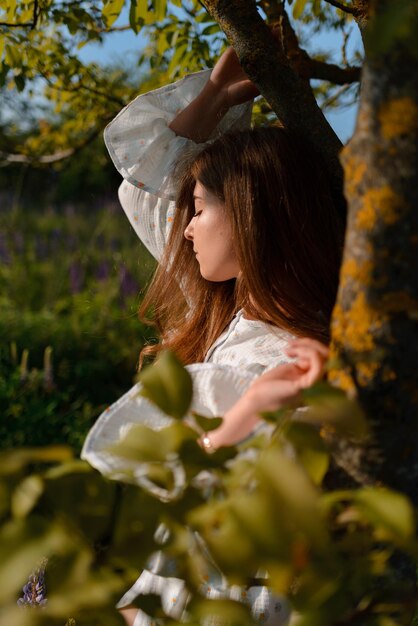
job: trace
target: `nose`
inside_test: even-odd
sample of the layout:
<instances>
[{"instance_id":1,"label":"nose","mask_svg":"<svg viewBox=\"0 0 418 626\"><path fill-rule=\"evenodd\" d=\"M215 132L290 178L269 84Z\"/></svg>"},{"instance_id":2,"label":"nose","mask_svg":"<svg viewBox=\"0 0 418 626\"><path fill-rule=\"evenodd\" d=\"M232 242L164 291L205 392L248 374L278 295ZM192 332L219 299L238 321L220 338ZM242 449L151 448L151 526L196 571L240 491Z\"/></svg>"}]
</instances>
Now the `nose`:
<instances>
[{"instance_id":1,"label":"nose","mask_svg":"<svg viewBox=\"0 0 418 626\"><path fill-rule=\"evenodd\" d=\"M187 240L192 241L193 241L193 227L192 225L193 219L192 219L187 226L184 231L184 236Z\"/></svg>"}]
</instances>

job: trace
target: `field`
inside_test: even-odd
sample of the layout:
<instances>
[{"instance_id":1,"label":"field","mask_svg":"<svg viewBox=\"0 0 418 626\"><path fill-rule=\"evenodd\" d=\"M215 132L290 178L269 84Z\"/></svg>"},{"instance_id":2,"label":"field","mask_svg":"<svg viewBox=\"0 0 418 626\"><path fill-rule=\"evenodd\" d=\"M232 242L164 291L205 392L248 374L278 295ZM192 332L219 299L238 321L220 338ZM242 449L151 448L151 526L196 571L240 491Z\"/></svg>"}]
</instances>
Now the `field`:
<instances>
[{"instance_id":1,"label":"field","mask_svg":"<svg viewBox=\"0 0 418 626\"><path fill-rule=\"evenodd\" d=\"M140 243L116 202L109 201L95 207L67 204L58 208L47 205L38 209L13 207L6 201L0 203L0 444L3 448L25 445L36 446L54 443L67 443L79 450L87 430L101 411L131 386L134 380L138 355L145 341L153 340L153 331L138 320L137 311L143 289L152 274L153 260Z\"/></svg>"}]
</instances>

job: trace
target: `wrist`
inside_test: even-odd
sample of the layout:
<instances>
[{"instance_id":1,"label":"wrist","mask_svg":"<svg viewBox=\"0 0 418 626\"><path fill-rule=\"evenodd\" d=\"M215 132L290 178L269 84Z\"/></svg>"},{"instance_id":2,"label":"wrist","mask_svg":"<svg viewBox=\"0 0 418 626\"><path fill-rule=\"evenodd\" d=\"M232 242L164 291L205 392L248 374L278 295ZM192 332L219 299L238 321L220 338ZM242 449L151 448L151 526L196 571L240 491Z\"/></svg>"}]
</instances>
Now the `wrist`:
<instances>
[{"instance_id":1,"label":"wrist","mask_svg":"<svg viewBox=\"0 0 418 626\"><path fill-rule=\"evenodd\" d=\"M226 89L222 86L216 84L210 78L200 93L200 97L209 105L211 110L218 113L219 117L223 117L228 111L230 107L228 101L228 94Z\"/></svg>"}]
</instances>

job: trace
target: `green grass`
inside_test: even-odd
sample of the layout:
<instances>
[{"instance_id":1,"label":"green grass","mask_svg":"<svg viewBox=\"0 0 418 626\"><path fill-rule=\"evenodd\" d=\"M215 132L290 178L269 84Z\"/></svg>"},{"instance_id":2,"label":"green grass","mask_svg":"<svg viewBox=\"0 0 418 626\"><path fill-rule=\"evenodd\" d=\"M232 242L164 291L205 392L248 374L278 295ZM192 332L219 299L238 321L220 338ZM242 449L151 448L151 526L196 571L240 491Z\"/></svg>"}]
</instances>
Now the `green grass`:
<instances>
[{"instance_id":1,"label":"green grass","mask_svg":"<svg viewBox=\"0 0 418 626\"><path fill-rule=\"evenodd\" d=\"M145 341L152 339L153 333L137 319L137 311L141 294L153 270L154 263L133 232L121 210L113 206L90 212L72 207L62 212L52 210L5 212L0 217L0 446L41 445L52 443L68 443L78 450L88 429L101 410L128 389L134 380L138 355Z\"/></svg>"}]
</instances>

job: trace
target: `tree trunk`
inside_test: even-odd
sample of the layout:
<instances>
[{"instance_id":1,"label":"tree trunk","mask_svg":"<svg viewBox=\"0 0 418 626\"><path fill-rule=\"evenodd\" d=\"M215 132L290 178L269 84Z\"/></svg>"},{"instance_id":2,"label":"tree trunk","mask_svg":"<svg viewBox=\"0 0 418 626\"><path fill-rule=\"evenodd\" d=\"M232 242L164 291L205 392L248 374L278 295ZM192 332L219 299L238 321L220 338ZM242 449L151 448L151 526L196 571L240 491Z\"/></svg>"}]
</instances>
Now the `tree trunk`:
<instances>
[{"instance_id":1,"label":"tree trunk","mask_svg":"<svg viewBox=\"0 0 418 626\"><path fill-rule=\"evenodd\" d=\"M363 72L359 115L354 136L342 153L345 176L345 190L349 208L347 233L339 292L332 323L332 346L335 368L331 373L331 379L350 394L358 398L372 424L373 440L365 450L340 443L336 461L350 474L362 482L382 483L405 493L418 504L418 249L418 56L407 40L398 38L390 46L380 51L380 43L366 47L366 60ZM369 43L379 41L373 35L393 0L376 0L375 14L370 24ZM416 18L416 3L411 0L411 20Z\"/></svg>"}]
</instances>

